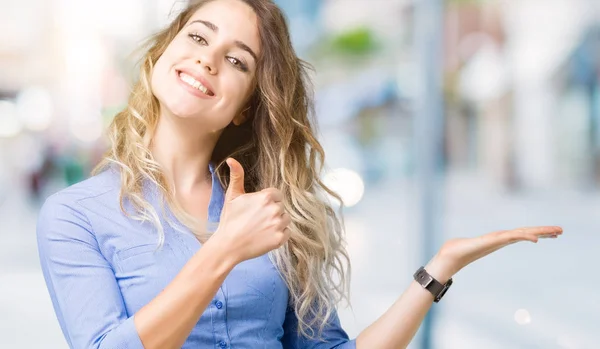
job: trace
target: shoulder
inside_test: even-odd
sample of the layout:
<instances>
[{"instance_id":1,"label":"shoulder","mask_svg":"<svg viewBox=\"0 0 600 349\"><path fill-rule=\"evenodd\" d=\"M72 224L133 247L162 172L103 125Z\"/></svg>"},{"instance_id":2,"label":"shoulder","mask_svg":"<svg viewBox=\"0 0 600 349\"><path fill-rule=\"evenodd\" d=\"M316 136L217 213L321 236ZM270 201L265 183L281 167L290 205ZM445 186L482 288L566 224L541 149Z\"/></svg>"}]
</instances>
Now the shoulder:
<instances>
[{"instance_id":1,"label":"shoulder","mask_svg":"<svg viewBox=\"0 0 600 349\"><path fill-rule=\"evenodd\" d=\"M112 168L108 168L102 172L88 178L61 190L49 196L45 201L40 210L40 220L62 218L66 215L71 216L79 216L84 215L85 208L91 205L104 207L113 206L113 202L117 200L120 189L120 180L118 171Z\"/></svg>"},{"instance_id":2,"label":"shoulder","mask_svg":"<svg viewBox=\"0 0 600 349\"><path fill-rule=\"evenodd\" d=\"M63 189L50 196L46 199L39 212L36 224L36 236L39 256L43 269L49 263L55 268L70 267L69 263L73 263L77 259L78 266L90 265L103 252L98 237L96 228L101 228L109 219L115 216L114 211L113 197L117 197L120 190L119 174L113 170L107 170L85 180ZM102 212L107 218L100 222L93 214L95 212Z\"/></svg>"}]
</instances>

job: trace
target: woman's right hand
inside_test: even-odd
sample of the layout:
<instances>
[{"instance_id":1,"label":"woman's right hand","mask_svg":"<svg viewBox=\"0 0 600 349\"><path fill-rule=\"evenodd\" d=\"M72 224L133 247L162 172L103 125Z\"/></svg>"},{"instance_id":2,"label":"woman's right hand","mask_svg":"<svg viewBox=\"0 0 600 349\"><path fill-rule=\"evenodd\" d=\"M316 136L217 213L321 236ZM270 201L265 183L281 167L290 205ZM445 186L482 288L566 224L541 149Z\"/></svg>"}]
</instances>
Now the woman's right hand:
<instances>
[{"instance_id":1,"label":"woman's right hand","mask_svg":"<svg viewBox=\"0 0 600 349\"><path fill-rule=\"evenodd\" d=\"M236 264L240 262L260 256L272 250L280 247L289 239L290 233L289 226L291 219L284 209L282 192L274 188L269 188L253 193L245 193L244 186L244 169L238 161L230 157L226 161L230 169L230 183L225 195L224 204L218 228L211 239L219 240L219 245L230 254Z\"/></svg>"}]
</instances>

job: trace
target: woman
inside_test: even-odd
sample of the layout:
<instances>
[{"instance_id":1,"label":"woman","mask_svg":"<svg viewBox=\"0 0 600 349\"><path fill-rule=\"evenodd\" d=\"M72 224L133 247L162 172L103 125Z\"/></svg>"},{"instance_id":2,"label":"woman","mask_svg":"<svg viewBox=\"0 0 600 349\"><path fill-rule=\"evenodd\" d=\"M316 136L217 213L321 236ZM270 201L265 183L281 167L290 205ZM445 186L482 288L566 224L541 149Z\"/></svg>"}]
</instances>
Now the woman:
<instances>
[{"instance_id":1,"label":"woman","mask_svg":"<svg viewBox=\"0 0 600 349\"><path fill-rule=\"evenodd\" d=\"M109 129L112 146L92 177L48 198L41 211L37 232L42 269L64 335L72 348L402 348L409 344L435 297L438 301L442 294L418 283L444 284L464 266L510 243L562 234L560 227L539 227L492 233L479 238L448 241L394 305L383 316L351 341L341 327L334 307L347 293L347 258L340 225L331 207L321 198L324 191L332 194L318 178L324 157L308 117L311 107L304 64L294 54L282 12L269 0L214 0L192 2L169 26L152 39L126 109L116 116Z\"/></svg>"}]
</instances>

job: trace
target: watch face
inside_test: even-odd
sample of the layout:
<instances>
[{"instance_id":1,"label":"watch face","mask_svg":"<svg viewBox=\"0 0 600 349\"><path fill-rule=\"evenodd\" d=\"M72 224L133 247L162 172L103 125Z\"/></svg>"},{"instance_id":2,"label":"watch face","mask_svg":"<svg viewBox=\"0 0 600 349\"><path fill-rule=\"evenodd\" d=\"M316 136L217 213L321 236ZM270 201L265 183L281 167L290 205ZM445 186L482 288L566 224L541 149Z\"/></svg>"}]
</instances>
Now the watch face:
<instances>
[{"instance_id":1,"label":"watch face","mask_svg":"<svg viewBox=\"0 0 600 349\"><path fill-rule=\"evenodd\" d=\"M418 280L421 285L426 288L433 282L433 277L424 272L423 272L418 275Z\"/></svg>"}]
</instances>

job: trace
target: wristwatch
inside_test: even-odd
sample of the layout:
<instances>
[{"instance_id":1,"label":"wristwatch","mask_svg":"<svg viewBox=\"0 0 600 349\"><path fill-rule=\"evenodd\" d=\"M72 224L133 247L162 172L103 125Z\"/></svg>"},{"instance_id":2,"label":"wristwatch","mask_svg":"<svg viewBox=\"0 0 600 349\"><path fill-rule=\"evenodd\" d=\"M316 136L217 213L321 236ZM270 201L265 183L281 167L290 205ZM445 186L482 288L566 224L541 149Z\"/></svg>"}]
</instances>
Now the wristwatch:
<instances>
[{"instance_id":1,"label":"wristwatch","mask_svg":"<svg viewBox=\"0 0 600 349\"><path fill-rule=\"evenodd\" d=\"M453 282L452 277L444 284L442 284L428 273L422 265L414 274L414 279L425 289L432 293L434 297L434 302L438 303L447 291Z\"/></svg>"}]
</instances>

